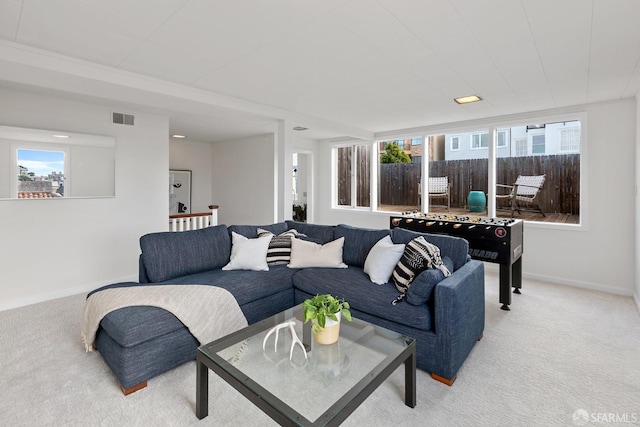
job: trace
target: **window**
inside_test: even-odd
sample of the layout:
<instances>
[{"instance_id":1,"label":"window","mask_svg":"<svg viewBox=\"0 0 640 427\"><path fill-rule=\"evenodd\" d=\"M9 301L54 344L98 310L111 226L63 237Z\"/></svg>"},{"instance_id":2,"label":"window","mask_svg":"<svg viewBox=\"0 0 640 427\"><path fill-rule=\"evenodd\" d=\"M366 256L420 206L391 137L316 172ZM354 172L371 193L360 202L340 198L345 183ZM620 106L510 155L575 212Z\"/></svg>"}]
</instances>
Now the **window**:
<instances>
[{"instance_id":1,"label":"window","mask_svg":"<svg viewBox=\"0 0 640 427\"><path fill-rule=\"evenodd\" d=\"M472 133L471 136L471 149L483 149L488 148L489 144L489 142L488 133L484 132L486 133Z\"/></svg>"},{"instance_id":2,"label":"window","mask_svg":"<svg viewBox=\"0 0 640 427\"><path fill-rule=\"evenodd\" d=\"M466 206L469 191L480 191L502 195L512 187L519 176L529 176L546 175L546 180L538 197L546 215L545 217L533 211L516 212L516 216L526 220L575 224L580 224L580 179L581 161L580 152L583 139L581 133L581 121L574 115L568 115L566 122L563 117L552 120L534 120L517 123L496 123L495 130L496 146L494 162L489 156L490 133L481 126L462 133L459 128L434 138L425 149L429 151L429 177L447 176L451 185L450 211L462 215L469 212ZM490 190L488 186L489 164L496 164L496 184L503 186ZM511 216L510 209L504 210L507 206L504 198L496 198L497 216ZM446 150L439 157L439 142L441 137Z\"/></svg>"},{"instance_id":3,"label":"window","mask_svg":"<svg viewBox=\"0 0 640 427\"><path fill-rule=\"evenodd\" d=\"M374 143L335 146L333 151L337 167L334 177L338 183L335 206L365 208L382 212L404 212L424 209L436 213L445 212L455 215L469 215L468 198L469 191L480 191L486 194L508 195L519 176L546 176L534 206L525 200L518 204L522 212L515 212L515 217L528 221L569 224L580 224L581 194L581 121L576 119L576 115L568 115L568 121L554 117L555 121L532 120L528 123L504 123L495 127L496 145L499 149L491 153L496 159L489 158L489 132L481 127L465 132L455 128L453 133L432 133L420 138L391 139ZM422 188L429 189L424 185L423 167L431 177L447 177L449 184L448 205L440 206L437 199L425 199ZM510 217L509 197L495 199L496 217ZM496 175L496 189L489 189L489 168L494 166ZM379 166L370 173L371 163L377 161ZM535 210L538 202L545 215ZM410 148L411 159L399 159L408 154ZM413 149L420 148L420 155ZM398 143L403 143L404 151Z\"/></svg>"},{"instance_id":4,"label":"window","mask_svg":"<svg viewBox=\"0 0 640 427\"><path fill-rule=\"evenodd\" d=\"M419 187L422 169L422 160L424 145L422 144L423 136L404 139L404 150L394 149L394 151L387 150L379 155L379 161L377 178L377 193L378 199L377 210L399 212L420 209ZM410 152L406 153L409 147Z\"/></svg>"},{"instance_id":5,"label":"window","mask_svg":"<svg viewBox=\"0 0 640 427\"><path fill-rule=\"evenodd\" d=\"M538 155L545 154L545 135L543 134L541 135L532 135L532 149L531 153L535 155L537 154Z\"/></svg>"},{"instance_id":6,"label":"window","mask_svg":"<svg viewBox=\"0 0 640 427\"><path fill-rule=\"evenodd\" d=\"M334 174L334 205L338 208L367 208L390 212L398 212L419 209L419 183L421 178L422 164L422 156L411 157L408 152L419 149L422 155L422 136L413 138L378 141L374 143L346 145L336 145L332 151L335 169ZM375 182L373 182L371 174L372 162L377 162L378 166ZM372 198L376 198L378 203L372 202Z\"/></svg>"},{"instance_id":7,"label":"window","mask_svg":"<svg viewBox=\"0 0 640 427\"><path fill-rule=\"evenodd\" d=\"M450 137L450 147L451 151L459 151L460 149L460 137L458 136L454 136Z\"/></svg>"},{"instance_id":8,"label":"window","mask_svg":"<svg viewBox=\"0 0 640 427\"><path fill-rule=\"evenodd\" d=\"M515 139L514 143L515 147L515 156L525 156L528 154L527 143L527 139L525 138L517 138L519 139Z\"/></svg>"},{"instance_id":9,"label":"window","mask_svg":"<svg viewBox=\"0 0 640 427\"><path fill-rule=\"evenodd\" d=\"M17 167L17 198L43 198L64 197L65 169L65 152L22 148L16 148Z\"/></svg>"},{"instance_id":10,"label":"window","mask_svg":"<svg viewBox=\"0 0 640 427\"><path fill-rule=\"evenodd\" d=\"M410 155L412 163L419 163L422 161L423 151L423 137L411 137Z\"/></svg>"},{"instance_id":11,"label":"window","mask_svg":"<svg viewBox=\"0 0 640 427\"><path fill-rule=\"evenodd\" d=\"M513 141L513 148L508 156L501 154L496 160L496 194L505 196L511 188L502 186L513 186L519 176L530 177L524 178L525 182L535 182L534 176L546 175L541 189L535 193L535 200L527 202L524 198L517 204L522 209L520 213L515 212L515 218L521 218L530 221L555 222L569 224L580 224L580 183L581 165L580 146L581 140L579 120L566 121L543 121L514 125L508 129ZM496 202L496 216L507 217L511 215L509 197L497 197ZM533 190L523 186L519 187L522 194ZM544 217L538 210L538 206L546 215Z\"/></svg>"},{"instance_id":12,"label":"window","mask_svg":"<svg viewBox=\"0 0 640 427\"><path fill-rule=\"evenodd\" d=\"M567 129L560 129L560 151L565 152L575 152L579 151L580 147L580 128L571 128Z\"/></svg>"},{"instance_id":13,"label":"window","mask_svg":"<svg viewBox=\"0 0 640 427\"><path fill-rule=\"evenodd\" d=\"M87 197L115 197L115 138L110 136L84 134L58 131L0 126L0 199L18 198L18 187L21 186L21 192L32 192L28 195L33 199L36 195L68 198Z\"/></svg>"},{"instance_id":14,"label":"window","mask_svg":"<svg viewBox=\"0 0 640 427\"><path fill-rule=\"evenodd\" d=\"M359 145L343 146L334 148L336 171L337 198L336 202L337 206L344 207L370 207L370 183L371 153L372 149L370 144L357 144Z\"/></svg>"},{"instance_id":15,"label":"window","mask_svg":"<svg viewBox=\"0 0 640 427\"><path fill-rule=\"evenodd\" d=\"M509 139L510 134L509 129L502 129L497 131L497 147L500 148L504 148L508 147Z\"/></svg>"}]
</instances>

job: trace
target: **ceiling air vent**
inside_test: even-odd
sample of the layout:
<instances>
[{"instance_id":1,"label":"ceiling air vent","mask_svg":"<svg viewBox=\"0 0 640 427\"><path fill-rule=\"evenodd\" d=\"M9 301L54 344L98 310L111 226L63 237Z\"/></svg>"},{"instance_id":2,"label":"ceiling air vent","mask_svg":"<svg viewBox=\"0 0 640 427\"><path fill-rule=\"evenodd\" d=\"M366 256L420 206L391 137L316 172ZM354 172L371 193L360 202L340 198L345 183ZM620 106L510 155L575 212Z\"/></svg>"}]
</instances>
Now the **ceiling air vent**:
<instances>
[{"instance_id":1,"label":"ceiling air vent","mask_svg":"<svg viewBox=\"0 0 640 427\"><path fill-rule=\"evenodd\" d=\"M118 124L134 126L134 117L133 115L115 112L113 112L112 115L112 120L114 124Z\"/></svg>"}]
</instances>

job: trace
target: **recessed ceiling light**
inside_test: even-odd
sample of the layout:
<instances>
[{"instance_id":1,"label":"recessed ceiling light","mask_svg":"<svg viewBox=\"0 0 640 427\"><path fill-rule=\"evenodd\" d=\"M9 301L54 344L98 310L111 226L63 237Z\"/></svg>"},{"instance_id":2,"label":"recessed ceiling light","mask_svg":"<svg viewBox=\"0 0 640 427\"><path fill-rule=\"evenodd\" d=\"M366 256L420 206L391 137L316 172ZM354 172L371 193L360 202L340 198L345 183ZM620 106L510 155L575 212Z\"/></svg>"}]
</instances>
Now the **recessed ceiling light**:
<instances>
[{"instance_id":1,"label":"recessed ceiling light","mask_svg":"<svg viewBox=\"0 0 640 427\"><path fill-rule=\"evenodd\" d=\"M475 102L482 100L483 99L476 95L469 95L471 96L467 96L456 98L455 97L454 101L459 104L463 104Z\"/></svg>"},{"instance_id":2,"label":"recessed ceiling light","mask_svg":"<svg viewBox=\"0 0 640 427\"><path fill-rule=\"evenodd\" d=\"M187 137L185 135L175 134L171 136L174 138L182 139Z\"/></svg>"},{"instance_id":3,"label":"recessed ceiling light","mask_svg":"<svg viewBox=\"0 0 640 427\"><path fill-rule=\"evenodd\" d=\"M301 131L308 130L308 128L300 126L297 126L292 129L296 131Z\"/></svg>"},{"instance_id":4,"label":"recessed ceiling light","mask_svg":"<svg viewBox=\"0 0 640 427\"><path fill-rule=\"evenodd\" d=\"M53 135L54 138L69 138L69 135L68 135L56 134L58 135Z\"/></svg>"}]
</instances>

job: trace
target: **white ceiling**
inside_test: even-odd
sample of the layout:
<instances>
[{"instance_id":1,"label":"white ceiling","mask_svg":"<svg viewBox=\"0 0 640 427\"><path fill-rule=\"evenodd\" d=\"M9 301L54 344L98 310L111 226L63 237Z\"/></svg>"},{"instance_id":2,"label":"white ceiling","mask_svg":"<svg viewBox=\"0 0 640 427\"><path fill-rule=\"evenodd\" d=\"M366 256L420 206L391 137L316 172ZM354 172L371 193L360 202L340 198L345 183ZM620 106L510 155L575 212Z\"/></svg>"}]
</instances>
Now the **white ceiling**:
<instances>
[{"instance_id":1,"label":"white ceiling","mask_svg":"<svg viewBox=\"0 0 640 427\"><path fill-rule=\"evenodd\" d=\"M0 0L0 80L6 85L21 85L82 97L169 114L171 130L201 141L221 141L274 130L274 120L285 119L289 124L310 127L301 136L331 138L346 135L367 137L379 132L633 97L640 91L640 0L171 0ZM454 103L452 98L471 94L482 96L483 102L461 106Z\"/></svg>"}]
</instances>

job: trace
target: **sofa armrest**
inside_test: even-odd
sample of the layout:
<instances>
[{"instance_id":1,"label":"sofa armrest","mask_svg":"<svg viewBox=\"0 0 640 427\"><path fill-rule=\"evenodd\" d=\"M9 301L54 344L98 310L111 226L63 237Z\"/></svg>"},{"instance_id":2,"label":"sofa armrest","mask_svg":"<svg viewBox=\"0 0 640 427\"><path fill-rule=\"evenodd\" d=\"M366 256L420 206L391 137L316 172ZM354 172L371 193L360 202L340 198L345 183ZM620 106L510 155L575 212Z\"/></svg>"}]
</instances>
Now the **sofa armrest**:
<instances>
[{"instance_id":1,"label":"sofa armrest","mask_svg":"<svg viewBox=\"0 0 640 427\"><path fill-rule=\"evenodd\" d=\"M484 265L481 261L471 260L439 283L434 290L434 328L441 353L439 359L441 375L452 380L478 339L482 336L485 322Z\"/></svg>"}]
</instances>

